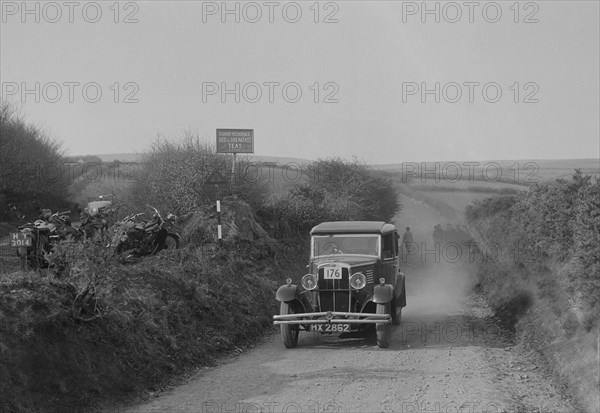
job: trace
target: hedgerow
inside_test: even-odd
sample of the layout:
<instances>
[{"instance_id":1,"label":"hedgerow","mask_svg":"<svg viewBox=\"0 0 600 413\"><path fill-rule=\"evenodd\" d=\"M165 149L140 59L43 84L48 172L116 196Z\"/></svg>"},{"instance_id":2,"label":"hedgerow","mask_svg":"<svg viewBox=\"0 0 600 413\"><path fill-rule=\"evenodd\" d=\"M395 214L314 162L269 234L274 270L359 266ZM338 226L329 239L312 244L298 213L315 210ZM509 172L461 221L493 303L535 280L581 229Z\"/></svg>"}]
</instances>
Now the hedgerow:
<instances>
[{"instance_id":1,"label":"hedgerow","mask_svg":"<svg viewBox=\"0 0 600 413\"><path fill-rule=\"evenodd\" d=\"M549 284L543 277L556 277L568 295L571 302L586 312L585 325L589 328L598 321L594 314L598 313L600 298L600 193L600 183L578 171L573 176L572 180L560 179L551 184L534 186L528 191L505 197L499 196L480 201L468 207L466 213L469 224L477 230L485 242L498 244L503 251L514 251L510 255L514 260L504 263L517 267L521 273L524 268L533 274L537 274L537 282L544 284ZM555 269L553 274L543 269ZM512 280L508 278L504 281L509 284Z\"/></svg>"}]
</instances>

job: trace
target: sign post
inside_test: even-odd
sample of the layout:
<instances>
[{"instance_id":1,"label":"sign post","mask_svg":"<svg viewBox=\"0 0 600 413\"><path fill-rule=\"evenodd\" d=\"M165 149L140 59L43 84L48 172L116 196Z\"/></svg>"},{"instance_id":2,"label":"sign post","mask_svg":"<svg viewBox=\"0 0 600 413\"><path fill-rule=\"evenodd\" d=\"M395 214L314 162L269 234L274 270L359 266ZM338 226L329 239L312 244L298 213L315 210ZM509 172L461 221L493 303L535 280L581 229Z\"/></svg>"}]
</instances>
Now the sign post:
<instances>
[{"instance_id":1,"label":"sign post","mask_svg":"<svg viewBox=\"0 0 600 413\"><path fill-rule=\"evenodd\" d=\"M233 159L231 173L231 178L230 183L232 189L235 176L235 170L237 159L237 153L254 153L254 129L216 129L216 153L233 153ZM222 245L221 209L220 196L218 193L216 202L217 212L217 224L218 244ZM226 180L216 171L206 180L205 185L213 185L217 186L226 184Z\"/></svg>"}]
</instances>

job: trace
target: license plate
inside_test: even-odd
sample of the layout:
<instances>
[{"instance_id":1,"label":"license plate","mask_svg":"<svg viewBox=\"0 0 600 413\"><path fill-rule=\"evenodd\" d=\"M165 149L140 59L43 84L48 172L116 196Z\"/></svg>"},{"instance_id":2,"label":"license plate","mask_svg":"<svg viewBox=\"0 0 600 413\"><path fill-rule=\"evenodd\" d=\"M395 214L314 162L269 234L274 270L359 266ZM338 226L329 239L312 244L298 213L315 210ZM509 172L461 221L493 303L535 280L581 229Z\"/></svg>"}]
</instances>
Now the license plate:
<instances>
[{"instance_id":1,"label":"license plate","mask_svg":"<svg viewBox=\"0 0 600 413\"><path fill-rule=\"evenodd\" d=\"M339 280L342 278L342 271L341 267L325 267L324 270L324 279Z\"/></svg>"},{"instance_id":2,"label":"license plate","mask_svg":"<svg viewBox=\"0 0 600 413\"><path fill-rule=\"evenodd\" d=\"M11 233L10 236L10 245L13 247L28 247L32 246L32 239L28 236L26 234L22 233L18 232L20 233Z\"/></svg>"},{"instance_id":3,"label":"license plate","mask_svg":"<svg viewBox=\"0 0 600 413\"><path fill-rule=\"evenodd\" d=\"M310 327L310 331L319 332L349 332L350 330L350 324L312 324Z\"/></svg>"}]
</instances>

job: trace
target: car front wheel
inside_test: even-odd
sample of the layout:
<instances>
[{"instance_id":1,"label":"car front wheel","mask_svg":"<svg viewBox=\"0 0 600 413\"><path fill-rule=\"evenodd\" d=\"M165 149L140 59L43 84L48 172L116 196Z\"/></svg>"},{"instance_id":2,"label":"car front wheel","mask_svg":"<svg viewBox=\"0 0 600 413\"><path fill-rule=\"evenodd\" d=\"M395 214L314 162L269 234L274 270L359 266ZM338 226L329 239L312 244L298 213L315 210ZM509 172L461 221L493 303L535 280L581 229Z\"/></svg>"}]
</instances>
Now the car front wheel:
<instances>
[{"instance_id":1,"label":"car front wheel","mask_svg":"<svg viewBox=\"0 0 600 413\"><path fill-rule=\"evenodd\" d=\"M297 346L298 339L299 335L299 325L285 324L280 325L281 330L281 334L285 348L293 348ZM280 309L280 315L294 314L294 311L291 305L285 302L281 302Z\"/></svg>"},{"instance_id":2,"label":"car front wheel","mask_svg":"<svg viewBox=\"0 0 600 413\"><path fill-rule=\"evenodd\" d=\"M377 343L378 347L382 348L386 348L389 346L390 324L388 323L377 323L376 326ZM377 304L376 313L377 315L384 314L389 315L391 307L390 302L385 304Z\"/></svg>"}]
</instances>

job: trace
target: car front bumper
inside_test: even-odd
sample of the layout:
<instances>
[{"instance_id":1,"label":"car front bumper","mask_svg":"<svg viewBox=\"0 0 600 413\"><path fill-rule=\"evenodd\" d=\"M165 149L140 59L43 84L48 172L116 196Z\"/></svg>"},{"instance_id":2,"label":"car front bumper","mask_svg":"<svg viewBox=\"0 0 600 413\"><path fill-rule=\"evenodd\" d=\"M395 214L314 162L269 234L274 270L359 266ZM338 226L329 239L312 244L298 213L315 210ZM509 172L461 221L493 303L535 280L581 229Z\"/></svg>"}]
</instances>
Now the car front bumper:
<instances>
[{"instance_id":1,"label":"car front bumper","mask_svg":"<svg viewBox=\"0 0 600 413\"><path fill-rule=\"evenodd\" d=\"M362 324L369 324L382 323L387 324L391 323L391 315L387 314L359 313L339 312L327 312L299 313L295 314L273 315L274 325L289 324Z\"/></svg>"}]
</instances>

